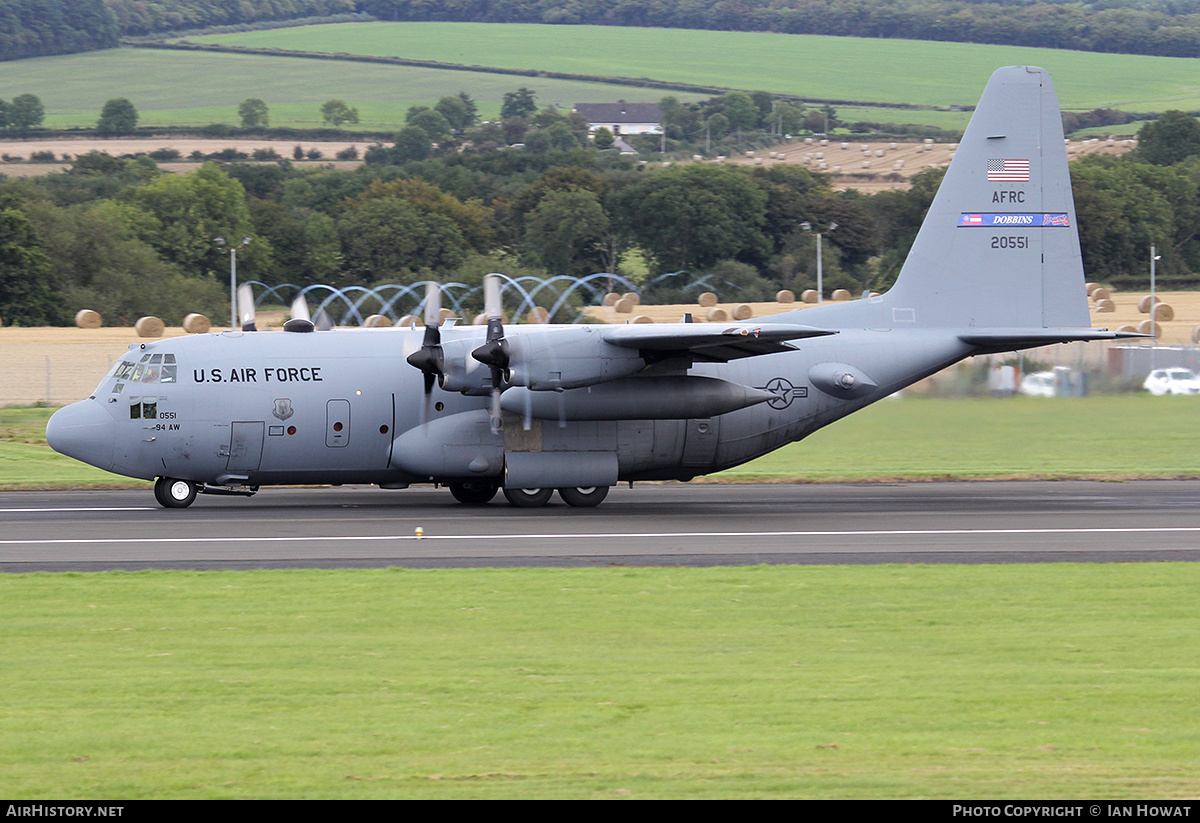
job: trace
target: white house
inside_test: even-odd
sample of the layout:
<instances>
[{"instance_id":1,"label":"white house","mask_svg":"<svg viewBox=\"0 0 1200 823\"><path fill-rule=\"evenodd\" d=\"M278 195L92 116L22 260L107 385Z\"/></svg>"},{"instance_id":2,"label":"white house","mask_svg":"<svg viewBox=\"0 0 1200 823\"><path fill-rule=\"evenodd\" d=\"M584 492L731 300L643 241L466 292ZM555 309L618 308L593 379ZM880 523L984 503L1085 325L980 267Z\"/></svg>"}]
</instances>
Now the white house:
<instances>
[{"instance_id":1,"label":"white house","mask_svg":"<svg viewBox=\"0 0 1200 823\"><path fill-rule=\"evenodd\" d=\"M620 101L616 103L599 103L595 104L579 103L575 105L574 110L584 116L589 122L589 131L593 132L600 127L606 127L616 135L651 134L658 134L662 131L660 110L657 103L631 103Z\"/></svg>"}]
</instances>

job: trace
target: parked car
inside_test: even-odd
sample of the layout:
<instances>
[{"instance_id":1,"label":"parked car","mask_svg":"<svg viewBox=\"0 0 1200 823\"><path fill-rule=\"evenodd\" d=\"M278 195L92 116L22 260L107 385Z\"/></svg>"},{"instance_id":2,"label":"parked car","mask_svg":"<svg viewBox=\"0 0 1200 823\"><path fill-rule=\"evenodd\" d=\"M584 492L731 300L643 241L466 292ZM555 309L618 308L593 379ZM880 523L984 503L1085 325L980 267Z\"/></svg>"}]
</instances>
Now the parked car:
<instances>
[{"instance_id":1,"label":"parked car","mask_svg":"<svg viewBox=\"0 0 1200 823\"><path fill-rule=\"evenodd\" d=\"M1200 380L1193 371L1183 368L1166 368L1153 370L1143 383L1143 388L1154 395L1159 396L1170 394L1175 395L1191 395L1200 394Z\"/></svg>"},{"instance_id":2,"label":"parked car","mask_svg":"<svg viewBox=\"0 0 1200 823\"><path fill-rule=\"evenodd\" d=\"M1042 371L1028 374L1022 379L1019 390L1022 394L1030 396L1051 397L1055 396L1055 374L1051 371Z\"/></svg>"}]
</instances>

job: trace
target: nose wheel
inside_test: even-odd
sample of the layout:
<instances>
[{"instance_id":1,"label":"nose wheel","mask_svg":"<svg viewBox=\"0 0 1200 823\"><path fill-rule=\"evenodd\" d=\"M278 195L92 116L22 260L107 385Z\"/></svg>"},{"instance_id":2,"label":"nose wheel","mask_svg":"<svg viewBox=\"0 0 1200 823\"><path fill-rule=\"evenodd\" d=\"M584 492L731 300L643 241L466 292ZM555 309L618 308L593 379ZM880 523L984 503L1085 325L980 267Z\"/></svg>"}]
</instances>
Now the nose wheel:
<instances>
[{"instance_id":1,"label":"nose wheel","mask_svg":"<svg viewBox=\"0 0 1200 823\"><path fill-rule=\"evenodd\" d=\"M159 477L155 483L154 493L159 504L166 508L185 508L191 505L197 497L198 487L193 482L167 477Z\"/></svg>"}]
</instances>

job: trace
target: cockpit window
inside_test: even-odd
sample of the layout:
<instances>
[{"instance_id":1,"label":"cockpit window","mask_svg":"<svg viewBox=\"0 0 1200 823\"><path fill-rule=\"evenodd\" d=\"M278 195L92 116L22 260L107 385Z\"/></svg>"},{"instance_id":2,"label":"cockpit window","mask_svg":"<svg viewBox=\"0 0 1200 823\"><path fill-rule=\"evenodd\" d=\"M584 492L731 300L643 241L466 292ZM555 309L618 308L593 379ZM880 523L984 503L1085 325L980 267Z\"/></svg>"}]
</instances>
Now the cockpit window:
<instances>
[{"instance_id":1,"label":"cockpit window","mask_svg":"<svg viewBox=\"0 0 1200 823\"><path fill-rule=\"evenodd\" d=\"M177 383L177 369L176 356L172 353L149 353L142 356L137 364L130 360L124 360L115 365L109 375L115 381L110 393L121 394L125 387L125 381L142 384L169 383Z\"/></svg>"}]
</instances>

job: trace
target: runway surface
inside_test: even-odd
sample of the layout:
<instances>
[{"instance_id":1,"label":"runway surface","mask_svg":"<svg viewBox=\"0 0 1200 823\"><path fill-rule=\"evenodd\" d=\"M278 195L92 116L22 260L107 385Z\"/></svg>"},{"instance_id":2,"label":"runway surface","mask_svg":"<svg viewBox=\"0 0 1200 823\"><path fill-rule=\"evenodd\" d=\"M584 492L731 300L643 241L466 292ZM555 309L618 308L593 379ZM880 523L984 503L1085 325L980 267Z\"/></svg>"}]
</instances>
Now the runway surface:
<instances>
[{"instance_id":1,"label":"runway surface","mask_svg":"<svg viewBox=\"0 0 1200 823\"><path fill-rule=\"evenodd\" d=\"M204 569L378 567L504 567L508 566L822 564L1200 560L1200 481L1086 482L1088 481L777 485L643 485L615 488L599 509L571 509L555 498L549 507L534 510L510 508L500 495L488 507L460 507L444 489L389 491L368 487L324 489L266 489L252 499L202 495L189 510L159 509L150 491L7 492L0 495L0 572L171 568Z\"/></svg>"}]
</instances>

